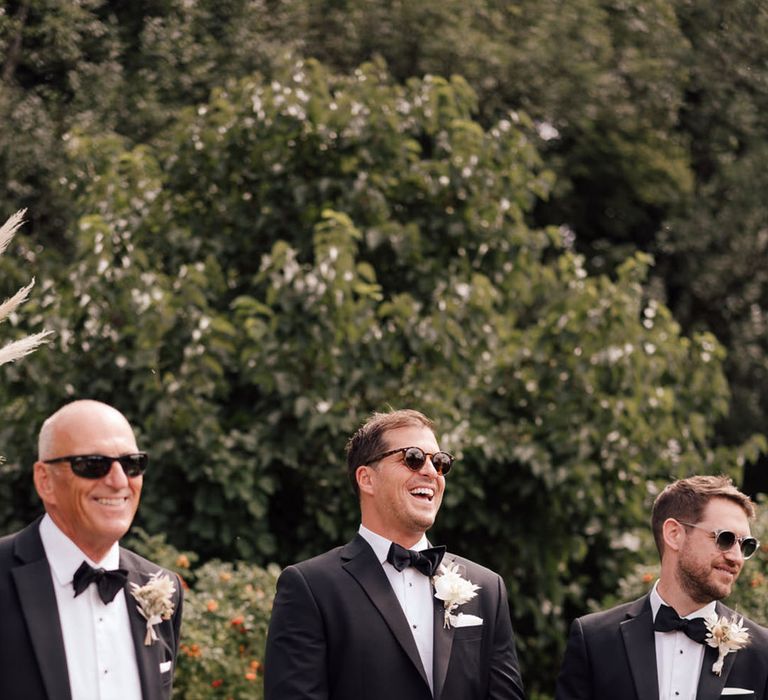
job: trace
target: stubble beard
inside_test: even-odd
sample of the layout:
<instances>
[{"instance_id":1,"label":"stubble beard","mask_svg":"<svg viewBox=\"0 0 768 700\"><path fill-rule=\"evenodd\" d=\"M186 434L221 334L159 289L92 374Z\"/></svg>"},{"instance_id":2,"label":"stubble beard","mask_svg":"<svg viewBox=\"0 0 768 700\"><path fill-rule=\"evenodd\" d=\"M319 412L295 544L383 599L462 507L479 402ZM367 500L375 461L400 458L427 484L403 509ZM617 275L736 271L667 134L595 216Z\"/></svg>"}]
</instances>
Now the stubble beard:
<instances>
[{"instance_id":1,"label":"stubble beard","mask_svg":"<svg viewBox=\"0 0 768 700\"><path fill-rule=\"evenodd\" d=\"M677 578L683 591L694 601L704 606L714 600L720 600L730 594L732 586L719 586L708 579L712 573L712 567L708 564L697 564L682 558L678 563Z\"/></svg>"}]
</instances>

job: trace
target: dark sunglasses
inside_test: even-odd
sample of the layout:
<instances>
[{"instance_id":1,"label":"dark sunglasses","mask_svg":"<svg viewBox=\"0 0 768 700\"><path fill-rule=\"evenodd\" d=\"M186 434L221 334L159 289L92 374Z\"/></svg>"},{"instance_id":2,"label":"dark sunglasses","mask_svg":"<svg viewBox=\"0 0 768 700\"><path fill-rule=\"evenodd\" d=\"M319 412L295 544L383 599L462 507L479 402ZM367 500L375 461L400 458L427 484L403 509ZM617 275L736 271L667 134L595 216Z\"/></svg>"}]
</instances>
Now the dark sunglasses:
<instances>
[{"instance_id":1,"label":"dark sunglasses","mask_svg":"<svg viewBox=\"0 0 768 700\"><path fill-rule=\"evenodd\" d=\"M97 479L106 476L110 471L112 464L116 461L120 463L127 477L136 477L143 474L148 466L149 460L147 453L139 452L138 453L123 455L116 457L100 455L73 455L44 460L45 463L54 463L69 462L72 470L77 476L88 479Z\"/></svg>"},{"instance_id":2,"label":"dark sunglasses","mask_svg":"<svg viewBox=\"0 0 768 700\"><path fill-rule=\"evenodd\" d=\"M446 452L440 451L433 453L425 453L420 447L405 447L387 451L370 458L368 462L376 462L388 456L398 453L402 453L404 464L410 469L414 471L420 470L425 463L428 456L438 474L445 475L450 471L454 460L453 456Z\"/></svg>"},{"instance_id":3,"label":"dark sunglasses","mask_svg":"<svg viewBox=\"0 0 768 700\"><path fill-rule=\"evenodd\" d=\"M760 544L756 538L750 536L744 537L737 536L734 532L727 530L716 530L712 531L698 525L681 521L677 521L682 525L695 528L706 531L710 536L714 538L717 548L721 551L728 551L738 542L742 555L745 560L753 556Z\"/></svg>"}]
</instances>

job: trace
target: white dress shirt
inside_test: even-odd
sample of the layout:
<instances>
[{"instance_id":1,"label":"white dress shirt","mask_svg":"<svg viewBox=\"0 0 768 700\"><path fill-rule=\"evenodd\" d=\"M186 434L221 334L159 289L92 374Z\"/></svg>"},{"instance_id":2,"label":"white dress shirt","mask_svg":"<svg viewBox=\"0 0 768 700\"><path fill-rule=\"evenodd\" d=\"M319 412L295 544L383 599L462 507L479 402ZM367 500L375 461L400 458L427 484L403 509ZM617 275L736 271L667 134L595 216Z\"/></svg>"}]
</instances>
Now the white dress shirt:
<instances>
[{"instance_id":1,"label":"white dress shirt","mask_svg":"<svg viewBox=\"0 0 768 700\"><path fill-rule=\"evenodd\" d=\"M659 700L695 700L706 646L691 639L682 631L654 632L659 688ZM650 602L654 621L662 604L668 605L657 592L658 580L650 593ZM686 619L705 618L715 612L715 600L704 607L685 616Z\"/></svg>"},{"instance_id":2,"label":"white dress shirt","mask_svg":"<svg viewBox=\"0 0 768 700\"><path fill-rule=\"evenodd\" d=\"M91 584L79 597L74 597L73 576L84 560L96 568L119 569L119 548L116 542L101 562L92 562L59 528L46 513L40 524L40 534L51 572L62 631L72 698L76 700L142 700L139 672L124 591L120 590L111 603L104 604L98 594L97 586Z\"/></svg>"},{"instance_id":3,"label":"white dress shirt","mask_svg":"<svg viewBox=\"0 0 768 700\"><path fill-rule=\"evenodd\" d=\"M433 642L434 620L434 603L431 579L410 566L399 572L386 560L392 542L361 525L358 532L370 545L381 564L405 615L416 643L431 691L433 692ZM430 546L425 534L420 541L410 549L420 551Z\"/></svg>"}]
</instances>

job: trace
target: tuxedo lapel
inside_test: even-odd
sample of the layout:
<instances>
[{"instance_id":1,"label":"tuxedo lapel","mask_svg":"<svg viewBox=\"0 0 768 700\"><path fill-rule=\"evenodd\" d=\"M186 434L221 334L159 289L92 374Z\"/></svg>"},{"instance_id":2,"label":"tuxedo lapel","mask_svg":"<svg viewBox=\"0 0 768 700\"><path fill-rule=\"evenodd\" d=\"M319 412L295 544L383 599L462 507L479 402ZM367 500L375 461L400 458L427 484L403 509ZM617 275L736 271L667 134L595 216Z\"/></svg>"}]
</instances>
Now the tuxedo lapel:
<instances>
[{"instance_id":1,"label":"tuxedo lapel","mask_svg":"<svg viewBox=\"0 0 768 700\"><path fill-rule=\"evenodd\" d=\"M712 671L713 664L717 661L718 653L716 649L707 645L705 649L704 657L697 692L697 700L715 700L720 697L735 658L735 654L730 654L725 657L722 672L719 676Z\"/></svg>"},{"instance_id":2,"label":"tuxedo lapel","mask_svg":"<svg viewBox=\"0 0 768 700\"><path fill-rule=\"evenodd\" d=\"M712 671L713 664L717 661L718 655L717 649L705 644L705 652L697 692L697 700L714 700L720 697L736 657L736 653L731 653L725 656L722 670L719 676ZM718 602L716 606L716 613L718 617L733 615L731 611Z\"/></svg>"},{"instance_id":3,"label":"tuxedo lapel","mask_svg":"<svg viewBox=\"0 0 768 700\"><path fill-rule=\"evenodd\" d=\"M444 602L433 596L434 605L433 664L434 696L435 700L440 700L450 660L454 634L454 626L444 627Z\"/></svg>"},{"instance_id":4,"label":"tuxedo lapel","mask_svg":"<svg viewBox=\"0 0 768 700\"><path fill-rule=\"evenodd\" d=\"M70 687L62 632L51 574L39 534L39 519L19 534L16 539L14 553L22 564L12 569L12 574L29 634L49 700L71 700Z\"/></svg>"},{"instance_id":5,"label":"tuxedo lapel","mask_svg":"<svg viewBox=\"0 0 768 700\"><path fill-rule=\"evenodd\" d=\"M163 652L165 641L160 634L158 640L149 645L144 644L147 628L145 619L138 610L137 602L131 594L130 583L145 585L147 576L143 576L141 571L134 569L128 569L128 579L124 590L140 678L143 700L161 700L164 696L162 691L160 665L167 658L172 660L172 655L169 649L167 656ZM124 568L128 566L121 549L120 567Z\"/></svg>"},{"instance_id":6,"label":"tuxedo lapel","mask_svg":"<svg viewBox=\"0 0 768 700\"><path fill-rule=\"evenodd\" d=\"M406 618L386 575L371 548L363 538L358 535L342 549L342 566L360 585L391 631L393 635L408 657L418 670L425 683L429 685L417 647ZM361 619L360 624L364 626L365 620Z\"/></svg>"},{"instance_id":7,"label":"tuxedo lapel","mask_svg":"<svg viewBox=\"0 0 768 700\"><path fill-rule=\"evenodd\" d=\"M620 624L620 628L626 651L637 697L641 700L658 700L658 680L652 614L649 599L647 595L628 611L629 618Z\"/></svg>"}]
</instances>

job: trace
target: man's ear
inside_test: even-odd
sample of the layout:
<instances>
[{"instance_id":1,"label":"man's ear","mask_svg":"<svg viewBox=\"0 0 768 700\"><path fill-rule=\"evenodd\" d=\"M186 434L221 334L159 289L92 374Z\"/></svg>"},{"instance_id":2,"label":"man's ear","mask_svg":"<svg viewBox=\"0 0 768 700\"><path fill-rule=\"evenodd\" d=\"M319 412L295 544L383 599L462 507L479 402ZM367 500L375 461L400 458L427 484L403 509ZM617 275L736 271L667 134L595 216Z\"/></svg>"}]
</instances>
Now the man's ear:
<instances>
[{"instance_id":1,"label":"man's ear","mask_svg":"<svg viewBox=\"0 0 768 700\"><path fill-rule=\"evenodd\" d=\"M33 481L39 497L45 504L55 502L55 489L54 478L48 465L40 461L36 461L33 467Z\"/></svg>"},{"instance_id":2,"label":"man's ear","mask_svg":"<svg viewBox=\"0 0 768 700\"><path fill-rule=\"evenodd\" d=\"M676 552L680 550L685 539L686 533L685 527L678 521L673 518L667 518L662 525L662 534L665 548Z\"/></svg>"},{"instance_id":3,"label":"man's ear","mask_svg":"<svg viewBox=\"0 0 768 700\"><path fill-rule=\"evenodd\" d=\"M374 491L372 473L374 470L370 467L366 465L360 465L355 472L355 476L358 487L361 493L372 495Z\"/></svg>"}]
</instances>

